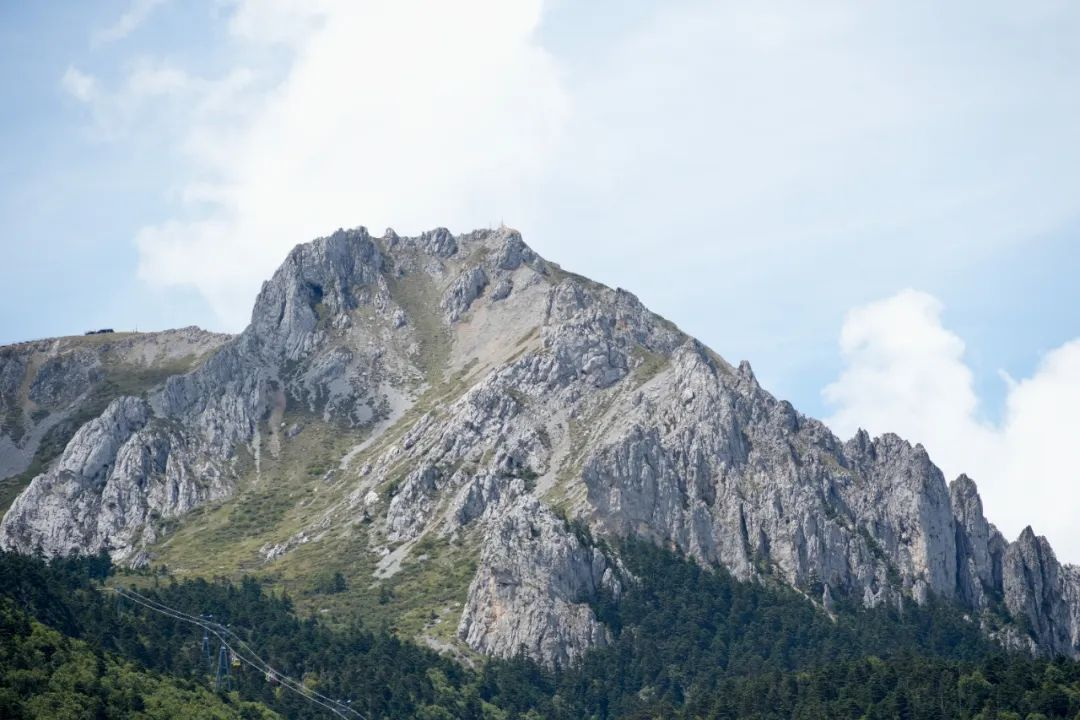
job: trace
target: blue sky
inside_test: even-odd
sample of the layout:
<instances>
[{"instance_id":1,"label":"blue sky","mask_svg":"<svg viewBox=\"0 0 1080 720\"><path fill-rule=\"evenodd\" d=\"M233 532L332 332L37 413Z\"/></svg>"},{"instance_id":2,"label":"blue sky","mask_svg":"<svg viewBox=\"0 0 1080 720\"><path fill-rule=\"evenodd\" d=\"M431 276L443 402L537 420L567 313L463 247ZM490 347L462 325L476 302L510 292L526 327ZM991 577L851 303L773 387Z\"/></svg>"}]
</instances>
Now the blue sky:
<instances>
[{"instance_id":1,"label":"blue sky","mask_svg":"<svg viewBox=\"0 0 1080 720\"><path fill-rule=\"evenodd\" d=\"M1038 474L1046 494L1080 487L1077 451L1021 442L1025 427L1079 429L1064 402L1080 384L1069 343L1079 336L1080 164L1080 7L1071 2L738 3L692 0L572 3L568 0L347 2L121 0L101 3L6 3L0 6L0 202L5 260L0 275L11 299L0 307L0 342L81 332L96 327L155 329L189 324L234 331L244 326L255 291L292 245L344 225L415 232L440 224L458 232L506 221L542 254L580 272L627 289L732 360L750 359L764 385L845 434L862 424L877 432L894 429L926 445L949 476L974 468L992 514L1011 534L1020 526L1011 500ZM1080 560L1080 537L1065 515L1041 518L1049 534Z\"/></svg>"}]
</instances>

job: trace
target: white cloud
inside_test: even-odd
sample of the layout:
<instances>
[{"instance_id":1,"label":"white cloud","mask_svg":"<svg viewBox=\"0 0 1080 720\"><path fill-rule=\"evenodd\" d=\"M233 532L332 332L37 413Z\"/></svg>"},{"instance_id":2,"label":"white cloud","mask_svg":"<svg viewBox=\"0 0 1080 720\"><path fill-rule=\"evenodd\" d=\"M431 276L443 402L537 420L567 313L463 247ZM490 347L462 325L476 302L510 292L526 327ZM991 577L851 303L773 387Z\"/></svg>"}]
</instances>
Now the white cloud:
<instances>
[{"instance_id":1,"label":"white cloud","mask_svg":"<svg viewBox=\"0 0 1080 720\"><path fill-rule=\"evenodd\" d=\"M97 140L130 141L136 136L150 136L156 141L194 154L208 132L214 131L218 140L224 144L227 140L220 131L224 123L242 116L251 109L252 73L244 67L235 68L222 77L211 79L194 76L182 68L158 59L143 57L130 62L121 82L111 87L103 85L96 78L70 66L61 79L63 89L86 105L92 120L90 131Z\"/></svg>"},{"instance_id":2,"label":"white cloud","mask_svg":"<svg viewBox=\"0 0 1080 720\"><path fill-rule=\"evenodd\" d=\"M327 2L314 7L297 3L241 3L231 25L242 42L292 44L293 60L284 79L240 118L209 112L192 121L183 143L197 169L181 196L200 199L202 207L184 207L175 219L139 231L140 277L154 285L195 285L231 328L245 324L254 293L292 245L343 225L365 224L377 230L392 224L409 232L444 224L457 229L488 225L515 214L558 137L567 106L552 61L532 40L540 18L540 3L477 0L461 3L408 2Z\"/></svg>"},{"instance_id":3,"label":"white cloud","mask_svg":"<svg viewBox=\"0 0 1080 720\"><path fill-rule=\"evenodd\" d=\"M1050 538L1061 558L1080 562L1080 524L1075 523L1080 494L1080 337L1045 354L1032 377L1008 383L1004 416L998 424L982 421L972 373L964 362L964 342L941 324L942 304L929 294L908 290L850 311L844 323L839 342L846 366L839 378L823 390L826 401L836 409L828 424L846 437L862 426L875 435L890 431L923 445L950 480L964 471L977 481L988 517L1012 540L1026 524Z\"/></svg>"},{"instance_id":4,"label":"white cloud","mask_svg":"<svg viewBox=\"0 0 1080 720\"><path fill-rule=\"evenodd\" d=\"M545 212L529 222L514 220L548 254L580 272L634 289L646 301L725 354L750 358L763 381L809 406L820 385L803 379L828 364L822 341L836 316L857 301L912 284L978 294L986 290L980 274L964 271L1021 242L1034 245L1077 217L1080 150L1080 45L1064 39L1080 32L1080 5L1073 3L979 3L723 2L674 0L646 5L652 10L634 22L631 12L604 6L581 34L565 29L580 21L580 7L559 17L568 41L553 21L548 32L570 64L565 83L575 105L561 153L554 161ZM752 311L734 312L750 297L756 298Z\"/></svg>"},{"instance_id":5,"label":"white cloud","mask_svg":"<svg viewBox=\"0 0 1080 720\"><path fill-rule=\"evenodd\" d=\"M97 87L96 81L94 77L83 72L72 66L69 65L61 79L61 85L64 90L73 97L81 102L88 103L95 99Z\"/></svg>"},{"instance_id":6,"label":"white cloud","mask_svg":"<svg viewBox=\"0 0 1080 720\"><path fill-rule=\"evenodd\" d=\"M169 198L188 201L137 234L142 278L153 286L191 285L210 300L229 329L243 325L253 291L291 245L345 224L394 225L410 231L442 224L461 231L503 220L520 228L538 249L578 269L629 287L723 349L754 357L763 378L777 380L807 353L790 351L817 341L829 329L823 319L881 287L926 280L926 267L951 270L1019 239L1029 241L1075 215L1080 156L1077 46L1055 40L1080 27L1080 15L1066 5L987 3L977 14L928 2L890 6L836 2L759 4L675 0L640 11L557 2L474 0L458 4L418 0L231 0L224 4L229 39L212 53L228 66L220 79L201 77L173 83L171 95L136 92L135 67L97 118L105 136L122 137L135 126L152 129L186 154L170 171ZM714 331L711 307L739 302L750 291L774 298L764 312ZM210 250L199 262L164 262L167 247ZM999 21L1009 24L1009 42L1046 52L1003 52ZM225 78L239 73L249 84L237 90ZM171 67L167 61L142 60L142 66ZM769 273L730 271L766 267Z\"/></svg>"},{"instance_id":7,"label":"white cloud","mask_svg":"<svg viewBox=\"0 0 1080 720\"><path fill-rule=\"evenodd\" d=\"M117 41L127 37L145 22L150 15L165 0L134 0L127 10L110 26L101 30L94 34L93 39L94 44L104 44Z\"/></svg>"},{"instance_id":8,"label":"white cloud","mask_svg":"<svg viewBox=\"0 0 1080 720\"><path fill-rule=\"evenodd\" d=\"M321 20L329 13L334 12L334 0L236 0L236 7L229 23L231 34L246 40L260 43L293 45L303 41L307 34L321 25Z\"/></svg>"}]
</instances>

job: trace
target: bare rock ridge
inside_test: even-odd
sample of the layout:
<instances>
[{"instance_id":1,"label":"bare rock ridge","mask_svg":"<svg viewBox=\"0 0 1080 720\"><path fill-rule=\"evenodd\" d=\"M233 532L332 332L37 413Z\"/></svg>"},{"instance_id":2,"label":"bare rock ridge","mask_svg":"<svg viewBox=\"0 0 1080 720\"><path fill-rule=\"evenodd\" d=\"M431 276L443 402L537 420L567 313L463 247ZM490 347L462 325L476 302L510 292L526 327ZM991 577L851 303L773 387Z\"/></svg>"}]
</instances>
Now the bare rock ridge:
<instances>
[{"instance_id":1,"label":"bare rock ridge","mask_svg":"<svg viewBox=\"0 0 1080 720\"><path fill-rule=\"evenodd\" d=\"M191 327L157 333L115 333L28 342L0 348L0 482L9 487L21 487L59 454L81 425L102 413L110 400L123 395L139 394L162 383L167 377L192 370L230 337ZM10 497L0 508L6 511Z\"/></svg>"},{"instance_id":2,"label":"bare rock ridge","mask_svg":"<svg viewBox=\"0 0 1080 720\"><path fill-rule=\"evenodd\" d=\"M1080 569L1058 563L1048 543L1028 529L1011 544L985 519L975 483L964 475L948 484L923 449L890 434L875 439L862 432L846 442L761 388L747 363L735 367L646 308L633 295L566 272L535 254L515 231L503 228L455 236L442 228L407 239L389 231L378 239L359 227L297 246L260 292L247 330L217 345L198 364L133 397L119 397L77 431L58 458L19 496L0 524L0 544L24 552L109 551L134 564L151 560L166 532L199 505L226 500L259 475L262 458L281 451L282 412L303 412L331 426L367 432L367 440L340 459L332 504L297 536L306 540L361 533L366 547L379 561L376 576L390 576L423 541L468 549L477 564L457 626L457 638L476 651L509 656L521 649L549 664L566 663L610 636L587 604L599 591L617 596L630 579L603 538L640 537L671 546L744 579L775 577L830 607L842 596L870 606L939 597L956 602L1002 642L1049 654L1080 655ZM0 366L2 398L20 397L28 370L9 361ZM266 552L265 563L281 562L296 545L282 541ZM10 435L0 438L0 463L17 463ZM69 388L51 390L61 408Z\"/></svg>"}]
</instances>

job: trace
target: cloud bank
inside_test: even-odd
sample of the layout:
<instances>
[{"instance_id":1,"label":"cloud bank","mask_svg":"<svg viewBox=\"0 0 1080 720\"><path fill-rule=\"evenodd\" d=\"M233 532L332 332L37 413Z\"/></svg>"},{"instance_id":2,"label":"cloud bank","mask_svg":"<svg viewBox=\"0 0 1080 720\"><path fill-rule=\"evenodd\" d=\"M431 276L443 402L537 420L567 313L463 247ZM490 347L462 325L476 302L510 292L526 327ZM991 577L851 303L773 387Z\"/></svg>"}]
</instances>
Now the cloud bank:
<instances>
[{"instance_id":1,"label":"cloud bank","mask_svg":"<svg viewBox=\"0 0 1080 720\"><path fill-rule=\"evenodd\" d=\"M488 226L515 215L528 197L527 188L558 137L567 106L552 62L533 40L540 17L540 3L474 0L458 3L393 2L261 3L252 1L240 5L230 26L237 43L285 46L292 59L284 79L256 99L242 117L235 116L236 100L220 87L209 87L224 97L193 119L182 140L195 171L178 193L185 202L175 218L140 230L137 237L140 276L152 285L195 285L231 328L245 325L255 291L292 245L343 226L363 224L378 232L391 223L408 232L444 225L459 228Z\"/></svg>"},{"instance_id":2,"label":"cloud bank","mask_svg":"<svg viewBox=\"0 0 1080 720\"><path fill-rule=\"evenodd\" d=\"M193 287L211 302L226 329L242 328L257 284L291 245L344 225L395 226L408 232L445 224L458 232L506 220L551 256L579 269L632 288L709 341L707 305L737 302L754 290L773 299L764 313L726 331L734 351L754 357L763 377L781 380L796 352L831 329L821 321L900 274L917 272L915 256L943 268L1058 226L1076 212L1074 187L1080 180L1080 46L1064 41L1080 30L1080 13L1067 4L1038 0L1019 8L1012 3L859 5L841 2L760 4L673 0L669 3L579 5L555 0L435 2L420 0L235 0L214 6L226 26L218 73L175 65L177 57L127 59L111 87L88 73L67 78L67 90L91 105L100 134L111 139L146 130L180 151L170 178L171 211L137 233L141 277L151 287ZM134 2L130 17L143 22L154 3ZM684 280L676 292L666 278L677 272ZM813 309L792 293L814 295ZM768 266L768 273L728 271Z\"/></svg>"},{"instance_id":3,"label":"cloud bank","mask_svg":"<svg viewBox=\"0 0 1080 720\"><path fill-rule=\"evenodd\" d=\"M1045 353L1032 376L1017 382L1005 376L1008 384L1004 415L997 424L982 419L972 373L964 361L965 343L942 324L943 306L934 296L908 289L891 297L851 310L843 325L839 343L846 365L839 378L823 390L825 401L836 409L827 423L845 438L861 426L874 434L893 432L924 446L949 480L964 471L977 481L989 519L1013 540L1028 523L1051 539L1060 558L1080 561L1080 524L1076 520L1080 502L1080 337Z\"/></svg>"}]
</instances>

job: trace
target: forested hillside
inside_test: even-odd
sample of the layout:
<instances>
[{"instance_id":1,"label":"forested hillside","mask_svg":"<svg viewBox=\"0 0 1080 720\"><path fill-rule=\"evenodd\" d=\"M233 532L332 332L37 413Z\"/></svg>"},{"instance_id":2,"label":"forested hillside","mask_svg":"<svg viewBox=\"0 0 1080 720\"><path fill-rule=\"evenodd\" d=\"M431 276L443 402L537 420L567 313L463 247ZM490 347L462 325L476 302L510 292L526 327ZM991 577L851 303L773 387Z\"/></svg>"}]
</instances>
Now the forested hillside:
<instances>
[{"instance_id":1,"label":"forested hillside","mask_svg":"<svg viewBox=\"0 0 1080 720\"><path fill-rule=\"evenodd\" d=\"M1044 660L1000 651L949 605L938 603L896 611L841 608L833 619L791 589L741 582L649 545L631 544L619 549L634 580L617 603L607 597L595 603L594 613L612 629L612 644L590 651L574 666L549 671L527 659L485 659L471 669L383 631L365 628L362 617L343 627L296 616L290 599L266 593L258 582L173 581L165 577L117 575L106 558L42 560L10 554L0 555L0 716L16 718L178 717L319 718L335 716L264 674L230 667L229 688L215 689L217 639L208 662L198 627L121 598L104 585L140 587L139 594L191 615L211 613L275 668L325 696L352 705L351 716L371 718L893 718L1073 718L1080 714L1080 663Z\"/></svg>"}]
</instances>

